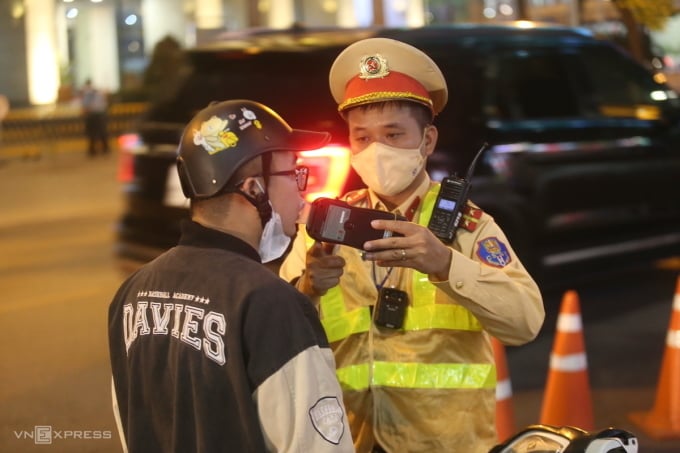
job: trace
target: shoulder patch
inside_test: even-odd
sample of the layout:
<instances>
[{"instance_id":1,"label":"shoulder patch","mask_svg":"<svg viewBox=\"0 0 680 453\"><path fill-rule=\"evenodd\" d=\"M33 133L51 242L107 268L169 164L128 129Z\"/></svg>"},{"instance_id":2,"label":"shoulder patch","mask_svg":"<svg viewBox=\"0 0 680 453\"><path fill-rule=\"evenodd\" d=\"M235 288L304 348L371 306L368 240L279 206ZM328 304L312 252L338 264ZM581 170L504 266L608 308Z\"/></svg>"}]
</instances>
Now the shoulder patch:
<instances>
[{"instance_id":1,"label":"shoulder patch","mask_svg":"<svg viewBox=\"0 0 680 453\"><path fill-rule=\"evenodd\" d=\"M483 212L480 208L472 205L468 202L462 211L462 215L460 223L460 227L468 231L473 232L477 228L478 224Z\"/></svg>"},{"instance_id":2,"label":"shoulder patch","mask_svg":"<svg viewBox=\"0 0 680 453\"><path fill-rule=\"evenodd\" d=\"M480 260L486 264L494 267L503 268L513 260L506 245L495 237L487 237L477 242L477 251L476 253Z\"/></svg>"},{"instance_id":3,"label":"shoulder patch","mask_svg":"<svg viewBox=\"0 0 680 453\"><path fill-rule=\"evenodd\" d=\"M335 445L339 444L345 430L343 419L344 410L336 397L323 397L316 402L309 410L310 419L316 431L327 441Z\"/></svg>"},{"instance_id":4,"label":"shoulder patch","mask_svg":"<svg viewBox=\"0 0 680 453\"><path fill-rule=\"evenodd\" d=\"M368 190L364 188L365 189L361 189L347 193L343 198L348 204L353 205L367 198L368 196Z\"/></svg>"}]
</instances>

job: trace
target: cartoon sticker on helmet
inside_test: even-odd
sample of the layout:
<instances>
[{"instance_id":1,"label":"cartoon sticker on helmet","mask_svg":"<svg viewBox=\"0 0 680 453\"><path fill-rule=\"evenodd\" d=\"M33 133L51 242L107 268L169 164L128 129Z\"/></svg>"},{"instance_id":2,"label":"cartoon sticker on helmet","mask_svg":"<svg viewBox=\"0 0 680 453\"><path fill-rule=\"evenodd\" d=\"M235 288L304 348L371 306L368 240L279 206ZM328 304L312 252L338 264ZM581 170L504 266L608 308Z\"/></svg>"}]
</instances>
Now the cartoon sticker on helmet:
<instances>
[{"instance_id":1,"label":"cartoon sticker on helmet","mask_svg":"<svg viewBox=\"0 0 680 453\"><path fill-rule=\"evenodd\" d=\"M194 129L193 134L193 141L195 145L200 145L211 155L228 148L232 148L237 146L239 139L235 132L230 130L230 121L235 122L239 130L242 131L254 125L258 130L262 129L262 124L257 118L256 113L245 107L241 107L241 117L236 113L229 113L226 120L215 115L201 124L199 129Z\"/></svg>"},{"instance_id":2,"label":"cartoon sticker on helmet","mask_svg":"<svg viewBox=\"0 0 680 453\"><path fill-rule=\"evenodd\" d=\"M494 267L503 268L511 262L512 258L506 245L495 237L488 237L478 241L477 256L485 263Z\"/></svg>"},{"instance_id":3,"label":"cartoon sticker on helmet","mask_svg":"<svg viewBox=\"0 0 680 453\"><path fill-rule=\"evenodd\" d=\"M213 115L209 120L203 122L198 130L193 130L193 141L195 145L200 145L211 155L228 148L236 146L239 140L237 135L228 129L229 120L223 119Z\"/></svg>"}]
</instances>

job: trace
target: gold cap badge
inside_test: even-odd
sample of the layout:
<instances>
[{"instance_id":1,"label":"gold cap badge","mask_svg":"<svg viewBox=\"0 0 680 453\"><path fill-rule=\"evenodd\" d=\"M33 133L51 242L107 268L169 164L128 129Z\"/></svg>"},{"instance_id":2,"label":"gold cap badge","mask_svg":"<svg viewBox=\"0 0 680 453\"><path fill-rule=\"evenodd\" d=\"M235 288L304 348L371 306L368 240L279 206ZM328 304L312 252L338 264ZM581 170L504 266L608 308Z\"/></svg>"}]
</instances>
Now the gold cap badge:
<instances>
[{"instance_id":1,"label":"gold cap badge","mask_svg":"<svg viewBox=\"0 0 680 453\"><path fill-rule=\"evenodd\" d=\"M381 78L386 76L390 73L388 68L387 61L383 56L379 54L367 56L362 57L360 64L360 71L359 78L364 79Z\"/></svg>"}]
</instances>

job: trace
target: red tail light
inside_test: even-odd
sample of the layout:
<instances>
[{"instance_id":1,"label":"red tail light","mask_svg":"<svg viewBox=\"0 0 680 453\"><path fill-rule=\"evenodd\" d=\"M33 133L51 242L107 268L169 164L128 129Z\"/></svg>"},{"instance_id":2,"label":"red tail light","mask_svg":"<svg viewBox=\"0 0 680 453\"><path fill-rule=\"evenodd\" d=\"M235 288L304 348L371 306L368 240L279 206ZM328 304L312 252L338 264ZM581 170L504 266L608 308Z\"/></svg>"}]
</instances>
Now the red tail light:
<instances>
[{"instance_id":1,"label":"red tail light","mask_svg":"<svg viewBox=\"0 0 680 453\"><path fill-rule=\"evenodd\" d=\"M117 140L118 142L118 167L117 178L120 183L127 183L132 181L134 177L134 148L140 145L140 139L138 135L130 133L128 134L120 135Z\"/></svg>"},{"instance_id":2,"label":"red tail light","mask_svg":"<svg viewBox=\"0 0 680 453\"><path fill-rule=\"evenodd\" d=\"M343 146L331 145L318 150L306 151L299 152L298 164L307 166L310 169L305 199L310 202L319 197L324 197L335 198L340 195L349 173L350 165L350 152L348 148Z\"/></svg>"}]
</instances>

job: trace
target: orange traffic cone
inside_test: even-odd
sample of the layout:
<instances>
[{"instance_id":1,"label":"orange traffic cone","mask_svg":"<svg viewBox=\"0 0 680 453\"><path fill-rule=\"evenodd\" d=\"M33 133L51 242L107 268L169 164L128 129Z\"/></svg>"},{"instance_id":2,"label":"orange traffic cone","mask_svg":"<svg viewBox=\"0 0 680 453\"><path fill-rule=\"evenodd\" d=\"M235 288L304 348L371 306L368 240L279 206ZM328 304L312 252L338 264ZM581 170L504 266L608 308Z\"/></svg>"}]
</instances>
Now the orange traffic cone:
<instances>
[{"instance_id":1,"label":"orange traffic cone","mask_svg":"<svg viewBox=\"0 0 680 453\"><path fill-rule=\"evenodd\" d=\"M594 430L594 420L587 364L578 296L575 291L571 290L564 293L558 318L553 349L550 358L550 368L541 411L540 423L556 426L571 426L587 430Z\"/></svg>"},{"instance_id":2,"label":"orange traffic cone","mask_svg":"<svg viewBox=\"0 0 680 453\"><path fill-rule=\"evenodd\" d=\"M497 372L496 397L496 429L499 442L503 442L515 433L515 424L514 413L512 403L512 388L507 363L504 345L497 339L493 337L491 338L494 354Z\"/></svg>"},{"instance_id":3,"label":"orange traffic cone","mask_svg":"<svg viewBox=\"0 0 680 453\"><path fill-rule=\"evenodd\" d=\"M650 411L630 414L630 419L642 428L648 436L657 439L680 439L680 277L678 277L669 327L666 339L666 346L662 360L661 370L658 382L655 403Z\"/></svg>"}]
</instances>

